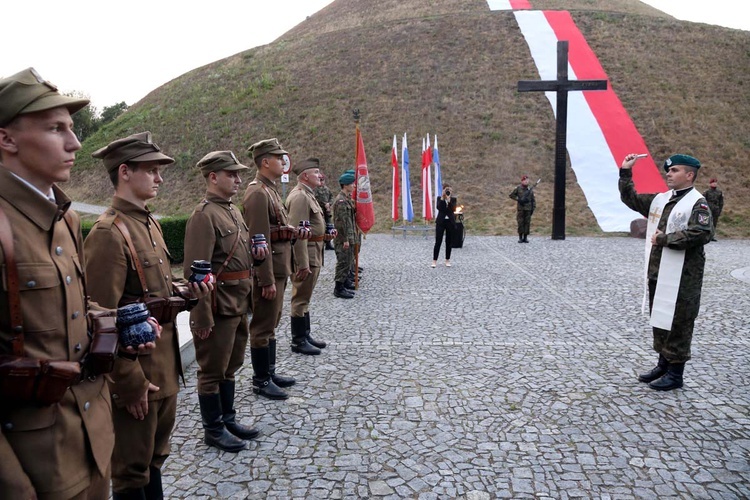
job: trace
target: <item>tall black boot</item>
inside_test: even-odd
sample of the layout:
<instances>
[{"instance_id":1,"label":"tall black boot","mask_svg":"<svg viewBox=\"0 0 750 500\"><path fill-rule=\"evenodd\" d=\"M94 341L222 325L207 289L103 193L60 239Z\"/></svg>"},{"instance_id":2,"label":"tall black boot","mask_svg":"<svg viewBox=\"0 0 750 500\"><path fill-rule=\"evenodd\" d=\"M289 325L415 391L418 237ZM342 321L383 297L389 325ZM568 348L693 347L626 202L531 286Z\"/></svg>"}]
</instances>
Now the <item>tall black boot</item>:
<instances>
[{"instance_id":1,"label":"tall black boot","mask_svg":"<svg viewBox=\"0 0 750 500\"><path fill-rule=\"evenodd\" d=\"M354 298L354 294L345 288L344 283L336 281L335 283L334 296L338 298L350 299Z\"/></svg>"},{"instance_id":2,"label":"tall black boot","mask_svg":"<svg viewBox=\"0 0 750 500\"><path fill-rule=\"evenodd\" d=\"M126 490L122 492L112 492L112 500L146 500L147 498L144 492L144 488L138 488L136 489L132 489Z\"/></svg>"},{"instance_id":3,"label":"tall black boot","mask_svg":"<svg viewBox=\"0 0 750 500\"><path fill-rule=\"evenodd\" d=\"M258 429L240 425L236 420L236 412L234 408L235 390L235 380L225 380L219 383L220 394L222 411L223 415L222 419L226 428L230 433L239 438L245 440L255 439L260 433Z\"/></svg>"},{"instance_id":4,"label":"tall black boot","mask_svg":"<svg viewBox=\"0 0 750 500\"><path fill-rule=\"evenodd\" d=\"M253 380L253 390L255 393L272 400L284 400L288 398L288 394L281 390L274 382L271 377L270 370L270 365L269 346L256 348L251 347L251 359L254 371Z\"/></svg>"},{"instance_id":5,"label":"tall black boot","mask_svg":"<svg viewBox=\"0 0 750 500\"><path fill-rule=\"evenodd\" d=\"M281 388L293 386L297 381L293 378L276 374L276 338L269 340L269 370L271 378L276 385Z\"/></svg>"},{"instance_id":6,"label":"tall black boot","mask_svg":"<svg viewBox=\"0 0 750 500\"><path fill-rule=\"evenodd\" d=\"M648 384L650 388L661 391L667 391L683 387L683 374L685 363L669 363L666 374L660 378Z\"/></svg>"},{"instance_id":7,"label":"tall black boot","mask_svg":"<svg viewBox=\"0 0 750 500\"><path fill-rule=\"evenodd\" d=\"M638 375L638 380L643 383L649 383L653 381L658 379L667 373L667 369L669 364L668 360L662 355L660 353L658 361L657 366L648 372L643 373Z\"/></svg>"},{"instance_id":8,"label":"tall black boot","mask_svg":"<svg viewBox=\"0 0 750 500\"><path fill-rule=\"evenodd\" d=\"M528 233L524 233L523 238L523 243L527 243L529 242L528 239Z\"/></svg>"},{"instance_id":9,"label":"tall black boot","mask_svg":"<svg viewBox=\"0 0 750 500\"><path fill-rule=\"evenodd\" d=\"M321 353L320 349L310 344L307 340L305 325L305 318L292 316L291 321L292 338L291 349L294 352L307 355L318 355Z\"/></svg>"},{"instance_id":10,"label":"tall black boot","mask_svg":"<svg viewBox=\"0 0 750 500\"><path fill-rule=\"evenodd\" d=\"M150 466L149 469L149 482L143 489L146 500L162 500L164 499L162 483L162 478L160 469L156 467Z\"/></svg>"},{"instance_id":11,"label":"tall black boot","mask_svg":"<svg viewBox=\"0 0 750 500\"><path fill-rule=\"evenodd\" d=\"M228 432L224 426L220 395L218 394L209 394L203 395L199 394L198 396L205 435L204 440L206 444L228 452L236 453L246 448L246 442Z\"/></svg>"},{"instance_id":12,"label":"tall black boot","mask_svg":"<svg viewBox=\"0 0 750 500\"><path fill-rule=\"evenodd\" d=\"M519 231L519 236L518 243L523 243L523 233L520 233Z\"/></svg>"},{"instance_id":13,"label":"tall black boot","mask_svg":"<svg viewBox=\"0 0 750 500\"><path fill-rule=\"evenodd\" d=\"M311 337L311 330L310 315L309 311L304 313L306 333L306 337L308 342L315 347L322 349L327 346L327 342L317 340Z\"/></svg>"}]
</instances>

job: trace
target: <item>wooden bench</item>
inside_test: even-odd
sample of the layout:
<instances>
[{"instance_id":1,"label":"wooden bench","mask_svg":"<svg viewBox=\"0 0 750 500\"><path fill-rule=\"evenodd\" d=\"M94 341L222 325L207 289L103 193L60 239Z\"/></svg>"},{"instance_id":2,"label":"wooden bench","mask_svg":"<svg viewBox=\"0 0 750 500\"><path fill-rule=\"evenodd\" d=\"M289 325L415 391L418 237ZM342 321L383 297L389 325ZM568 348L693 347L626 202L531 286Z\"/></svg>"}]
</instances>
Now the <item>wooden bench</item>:
<instances>
[{"instance_id":1,"label":"wooden bench","mask_svg":"<svg viewBox=\"0 0 750 500\"><path fill-rule=\"evenodd\" d=\"M434 235L435 224L431 225L412 225L392 226L392 234L394 238L399 230L403 232L403 237L406 238L406 236L409 231L416 232L421 232L426 239L432 231Z\"/></svg>"}]
</instances>

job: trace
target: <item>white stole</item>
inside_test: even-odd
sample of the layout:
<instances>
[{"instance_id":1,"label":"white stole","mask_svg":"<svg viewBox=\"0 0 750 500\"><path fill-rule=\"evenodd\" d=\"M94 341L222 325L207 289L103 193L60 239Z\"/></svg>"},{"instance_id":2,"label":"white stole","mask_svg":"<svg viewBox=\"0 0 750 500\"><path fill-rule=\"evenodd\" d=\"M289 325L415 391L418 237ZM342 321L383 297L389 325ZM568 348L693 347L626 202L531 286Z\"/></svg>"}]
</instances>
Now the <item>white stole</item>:
<instances>
[{"instance_id":1,"label":"white stole","mask_svg":"<svg viewBox=\"0 0 750 500\"><path fill-rule=\"evenodd\" d=\"M657 282L650 319L650 326L671 331L685 256L685 250L674 250L664 246L662 252ZM653 235L656 231L664 208L674 193L672 190L656 195L650 206L646 235L645 256L645 272L646 288L642 310L645 314L648 297L648 272L649 262L652 245L651 240ZM668 219L665 233L669 234L674 232L686 230L694 205L702 196L694 187L680 199L671 211Z\"/></svg>"}]
</instances>

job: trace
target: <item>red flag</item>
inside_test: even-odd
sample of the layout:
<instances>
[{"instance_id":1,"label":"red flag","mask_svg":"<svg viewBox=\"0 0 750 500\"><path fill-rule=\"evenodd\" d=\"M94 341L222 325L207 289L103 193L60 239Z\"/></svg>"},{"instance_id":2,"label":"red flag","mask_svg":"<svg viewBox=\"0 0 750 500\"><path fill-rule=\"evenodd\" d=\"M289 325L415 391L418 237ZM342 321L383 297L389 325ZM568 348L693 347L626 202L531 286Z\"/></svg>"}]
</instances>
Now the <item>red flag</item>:
<instances>
[{"instance_id":1,"label":"red flag","mask_svg":"<svg viewBox=\"0 0 750 500\"><path fill-rule=\"evenodd\" d=\"M391 161L393 169L392 172L393 193L392 198L392 220L397 221L399 217L398 212L398 202L400 194L399 185L399 174L400 174L397 155L397 145L396 136L394 135Z\"/></svg>"},{"instance_id":2,"label":"red flag","mask_svg":"<svg viewBox=\"0 0 750 500\"><path fill-rule=\"evenodd\" d=\"M361 231L367 233L372 227L375 221L374 210L366 156L362 137L357 124L356 135L356 182L355 196L356 204L356 222Z\"/></svg>"},{"instance_id":3,"label":"red flag","mask_svg":"<svg viewBox=\"0 0 750 500\"><path fill-rule=\"evenodd\" d=\"M430 152L425 147L425 139L423 139L422 146L422 174L421 178L422 188L422 212L424 221L429 221L433 219L432 206L433 208L433 202L431 198Z\"/></svg>"}]
</instances>

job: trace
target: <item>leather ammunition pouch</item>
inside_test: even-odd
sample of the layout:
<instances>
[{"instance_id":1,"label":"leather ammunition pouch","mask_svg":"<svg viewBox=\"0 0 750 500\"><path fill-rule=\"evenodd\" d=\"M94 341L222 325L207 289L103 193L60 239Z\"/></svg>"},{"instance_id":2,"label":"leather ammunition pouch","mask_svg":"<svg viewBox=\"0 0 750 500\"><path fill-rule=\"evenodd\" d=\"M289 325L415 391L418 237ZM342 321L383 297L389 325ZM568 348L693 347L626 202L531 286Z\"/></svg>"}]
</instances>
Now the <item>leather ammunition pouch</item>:
<instances>
[{"instance_id":1,"label":"leather ammunition pouch","mask_svg":"<svg viewBox=\"0 0 750 500\"><path fill-rule=\"evenodd\" d=\"M97 312L89 312L88 315L91 334L91 345L83 363L86 375L93 376L110 373L114 368L114 363L117 356L119 345L119 336L116 325L116 311Z\"/></svg>"},{"instance_id":2,"label":"leather ammunition pouch","mask_svg":"<svg viewBox=\"0 0 750 500\"><path fill-rule=\"evenodd\" d=\"M61 401L69 388L81 380L81 366L78 362L45 360L19 356L7 355L0 355L0 394L2 398L16 402L46 406L55 404Z\"/></svg>"},{"instance_id":3,"label":"leather ammunition pouch","mask_svg":"<svg viewBox=\"0 0 750 500\"><path fill-rule=\"evenodd\" d=\"M286 225L284 226L271 226L270 231L270 242L276 242L291 241L297 239L297 229L292 226Z\"/></svg>"},{"instance_id":4,"label":"leather ammunition pouch","mask_svg":"<svg viewBox=\"0 0 750 500\"><path fill-rule=\"evenodd\" d=\"M172 296L167 298L148 297L142 299L152 316L157 320L160 325L165 325L173 322L175 319L178 313L186 309L186 300L180 297Z\"/></svg>"}]
</instances>

